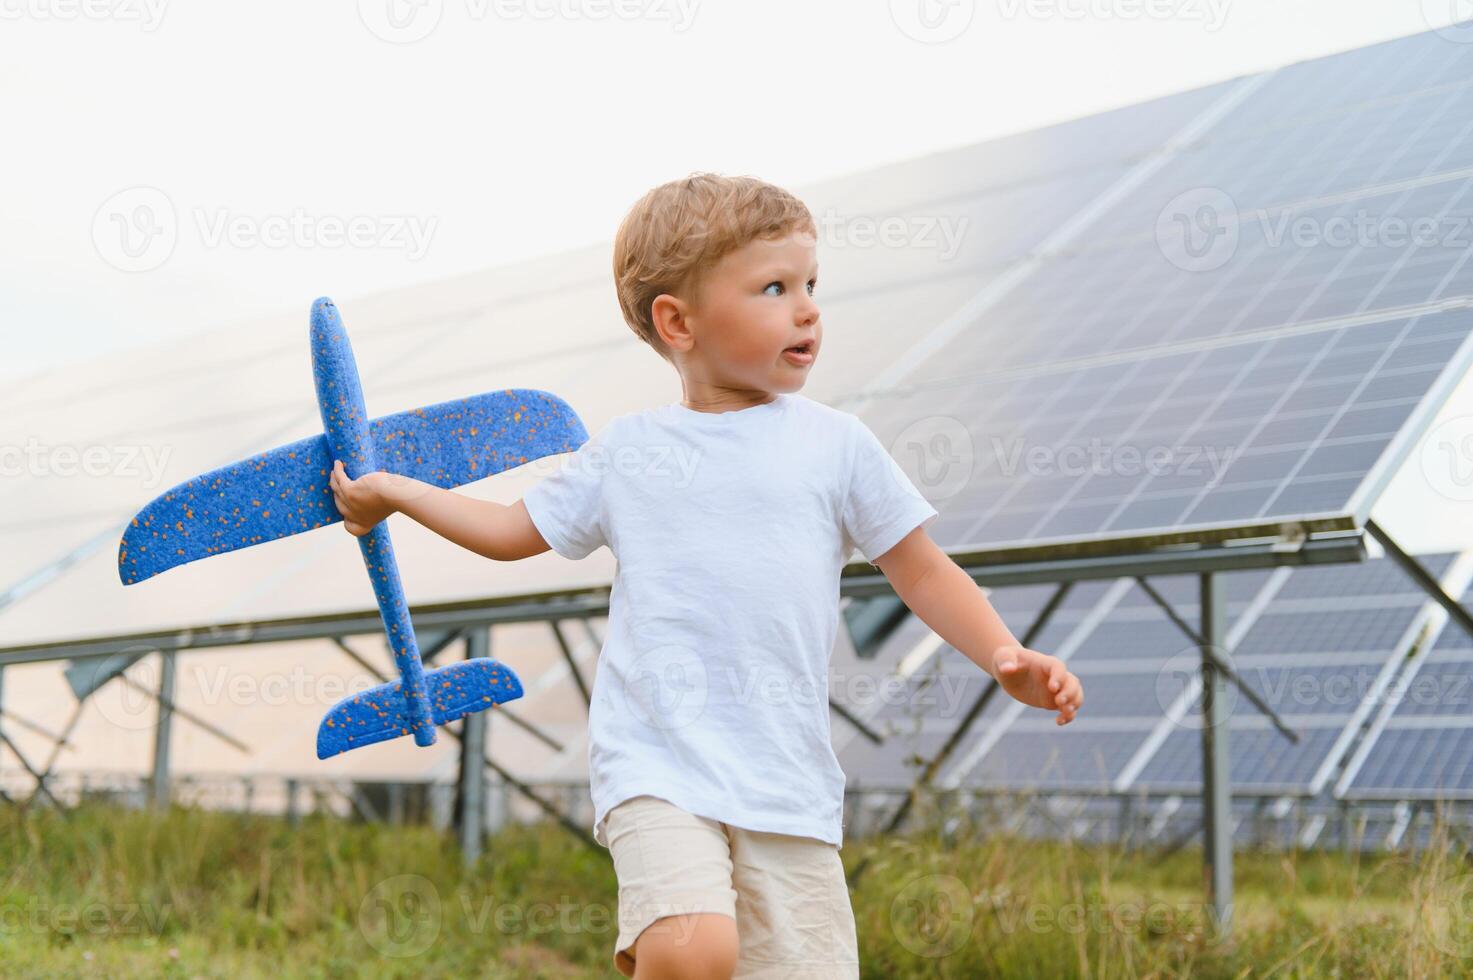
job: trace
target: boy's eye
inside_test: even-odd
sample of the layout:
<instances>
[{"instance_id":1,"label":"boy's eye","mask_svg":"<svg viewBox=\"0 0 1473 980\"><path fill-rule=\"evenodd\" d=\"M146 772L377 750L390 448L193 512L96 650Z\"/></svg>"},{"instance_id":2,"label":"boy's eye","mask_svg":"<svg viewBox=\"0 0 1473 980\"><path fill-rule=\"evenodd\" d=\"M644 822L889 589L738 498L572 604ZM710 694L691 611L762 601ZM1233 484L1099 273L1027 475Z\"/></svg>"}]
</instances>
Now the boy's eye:
<instances>
[{"instance_id":1,"label":"boy's eye","mask_svg":"<svg viewBox=\"0 0 1473 980\"><path fill-rule=\"evenodd\" d=\"M764 293L776 286L780 291L784 288L781 281L773 281L764 288ZM810 279L807 284L807 293L812 296L816 288L816 279Z\"/></svg>"}]
</instances>

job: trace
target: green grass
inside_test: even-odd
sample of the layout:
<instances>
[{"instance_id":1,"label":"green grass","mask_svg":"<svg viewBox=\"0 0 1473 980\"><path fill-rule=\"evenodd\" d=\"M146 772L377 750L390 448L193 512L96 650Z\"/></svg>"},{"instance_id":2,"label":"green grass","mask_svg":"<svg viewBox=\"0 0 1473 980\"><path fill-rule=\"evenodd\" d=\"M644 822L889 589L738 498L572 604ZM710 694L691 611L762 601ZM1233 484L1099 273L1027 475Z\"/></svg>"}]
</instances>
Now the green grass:
<instances>
[{"instance_id":1,"label":"green grass","mask_svg":"<svg viewBox=\"0 0 1473 980\"><path fill-rule=\"evenodd\" d=\"M176 808L161 816L91 802L65 815L0 809L0 970L4 977L610 977L617 886L610 862L551 825L511 828L491 839L480 866L466 873L450 840L423 827L395 831L312 816L293 829L273 818ZM1200 853L1186 850L1172 856L996 837L955 843L921 835L845 845L845 864L872 859L853 892L864 977L1473 977L1473 875L1460 847L1442 845L1419 855L1356 857L1334 852L1243 853L1238 857L1235 938L1231 945L1215 942L1202 899Z\"/></svg>"}]
</instances>

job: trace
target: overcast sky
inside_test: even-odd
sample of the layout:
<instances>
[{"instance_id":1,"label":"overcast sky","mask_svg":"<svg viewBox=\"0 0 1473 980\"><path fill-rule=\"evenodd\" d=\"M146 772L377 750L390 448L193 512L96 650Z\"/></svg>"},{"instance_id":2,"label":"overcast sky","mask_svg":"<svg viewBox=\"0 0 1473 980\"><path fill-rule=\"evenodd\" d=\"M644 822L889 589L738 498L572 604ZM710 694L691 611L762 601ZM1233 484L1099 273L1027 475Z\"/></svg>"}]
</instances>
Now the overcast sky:
<instances>
[{"instance_id":1,"label":"overcast sky","mask_svg":"<svg viewBox=\"0 0 1473 980\"><path fill-rule=\"evenodd\" d=\"M81 356L195 333L302 306L318 295L354 296L610 239L620 215L644 189L694 170L746 173L794 186L1449 24L1461 0L1357 4L1336 0L877 0L795 3L776 0L375 0L237 5L177 0L0 0L0 126L7 150L0 158L0 283L5 331L1 378ZM176 231L131 254L123 244L168 211Z\"/></svg>"}]
</instances>

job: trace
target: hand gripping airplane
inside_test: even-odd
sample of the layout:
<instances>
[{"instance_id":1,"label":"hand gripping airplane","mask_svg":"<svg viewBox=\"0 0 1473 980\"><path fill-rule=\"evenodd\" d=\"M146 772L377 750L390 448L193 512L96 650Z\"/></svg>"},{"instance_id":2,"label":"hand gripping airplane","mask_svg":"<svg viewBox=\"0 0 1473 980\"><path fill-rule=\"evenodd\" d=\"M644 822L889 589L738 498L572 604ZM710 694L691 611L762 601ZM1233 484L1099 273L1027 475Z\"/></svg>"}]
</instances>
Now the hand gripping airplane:
<instances>
[{"instance_id":1,"label":"hand gripping airplane","mask_svg":"<svg viewBox=\"0 0 1473 980\"><path fill-rule=\"evenodd\" d=\"M120 544L117 567L124 586L136 584L179 565L341 522L328 482L335 460L342 460L350 478L381 469L449 489L543 457L576 450L589 436L575 412L559 397L536 389L503 389L369 420L354 357L336 305L324 296L313 303L310 319L311 352L323 433L232 463L175 486L146 505L128 524ZM328 711L317 732L318 759L410 734L421 748L436 743L436 726L523 695L521 683L510 667L486 657L424 671L386 523L357 538L401 679L344 698Z\"/></svg>"}]
</instances>

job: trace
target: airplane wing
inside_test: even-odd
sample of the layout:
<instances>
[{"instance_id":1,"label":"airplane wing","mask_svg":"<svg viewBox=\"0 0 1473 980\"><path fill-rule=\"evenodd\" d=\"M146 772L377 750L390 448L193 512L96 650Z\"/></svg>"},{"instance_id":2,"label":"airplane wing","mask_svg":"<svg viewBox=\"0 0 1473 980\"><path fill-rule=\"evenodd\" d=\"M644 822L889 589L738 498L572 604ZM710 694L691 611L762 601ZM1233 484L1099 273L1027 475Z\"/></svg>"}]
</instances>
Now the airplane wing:
<instances>
[{"instance_id":1,"label":"airplane wing","mask_svg":"<svg viewBox=\"0 0 1473 980\"><path fill-rule=\"evenodd\" d=\"M341 521L328 484L332 461L325 436L317 435L232 463L175 486L149 503L128 524L119 547L118 570L124 586L141 582L171 568L200 559L293 535ZM539 458L575 450L589 438L582 421L560 397L535 389L503 389L373 419L368 425L378 468L448 489L479 480Z\"/></svg>"}]
</instances>

